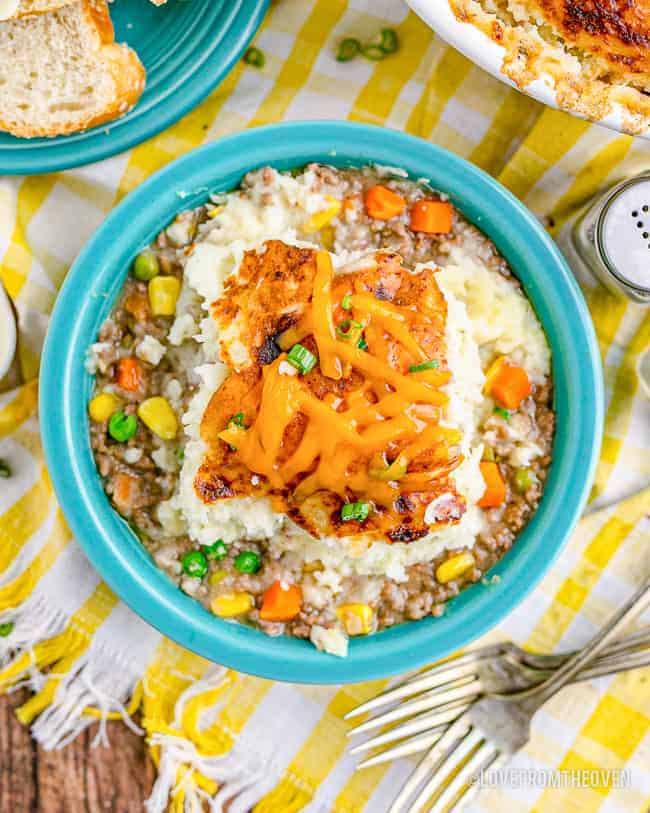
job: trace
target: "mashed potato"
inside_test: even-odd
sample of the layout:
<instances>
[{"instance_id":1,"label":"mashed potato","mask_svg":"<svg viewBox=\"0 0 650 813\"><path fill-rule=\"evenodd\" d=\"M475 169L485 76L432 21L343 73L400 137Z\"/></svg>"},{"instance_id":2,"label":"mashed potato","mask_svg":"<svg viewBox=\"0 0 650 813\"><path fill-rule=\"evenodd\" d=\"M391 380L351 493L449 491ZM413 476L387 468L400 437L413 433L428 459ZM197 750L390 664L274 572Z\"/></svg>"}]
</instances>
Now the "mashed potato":
<instances>
[{"instance_id":1,"label":"mashed potato","mask_svg":"<svg viewBox=\"0 0 650 813\"><path fill-rule=\"evenodd\" d=\"M135 328L128 309L148 292L144 283L132 275L87 358L99 392L120 393L114 374L116 361L135 353L145 377L142 396L161 395L182 420L183 432L165 441L141 423L127 447L108 439L106 424L91 424L92 444L108 497L138 531L143 544L174 582L217 615L253 625L269 634L309 638L321 650L344 657L350 636L368 634L405 621L441 614L446 601L477 580L509 549L539 503L551 456L554 425L549 348L533 309L491 242L436 192L394 168L337 169L316 164L299 173L280 174L268 167L247 175L239 189L179 215L148 249L159 259L161 272L182 278L181 293L163 334L159 318L143 312ZM300 384L295 366L278 359L272 334L290 325L296 337L287 342L309 365L320 356L320 370ZM429 201L450 215L445 233L425 233L414 227L414 208ZM297 403L308 425L304 435L290 434L280 450L300 463L283 465L270 434L294 420ZM373 398L370 388L385 406L361 412L359 425L322 408L343 396L351 408ZM385 218L372 205L387 187L401 202L401 213ZM321 343L325 317L336 321L351 345ZM327 367L347 357L356 368L339 389ZM291 614L274 606L280 591L291 591ZM333 277L334 296L322 304L312 300L313 289L325 292ZM201 431L224 439L239 451L204 443ZM131 488L116 501L118 479L127 476ZM414 358L430 371L412 377ZM443 383L447 398L435 398L436 383ZM341 308L351 310L347 336ZM338 439L324 449L321 432ZM295 509L296 524L278 511ZM411 335L403 335L400 319L410 325ZM260 396L255 388L261 380L269 383ZM320 253L327 245L333 269ZM297 500L296 481L307 499ZM341 282L338 272L355 274ZM381 427L379 413L392 423Z\"/></svg>"},{"instance_id":2,"label":"mashed potato","mask_svg":"<svg viewBox=\"0 0 650 813\"><path fill-rule=\"evenodd\" d=\"M219 537L225 540L272 538L272 552L290 551L306 561L320 560L326 566L317 579L335 591L341 579L352 574L405 580L408 565L431 560L448 548L471 547L484 524L483 513L475 506L485 487L479 468L483 448L477 432L484 403L482 359L507 353L526 369L533 381L544 377L549 372L549 352L542 330L526 297L511 281L480 263L476 257L460 248L452 247L449 265L439 271L436 278L448 304L446 331L448 363L454 375L447 388L450 399L445 423L461 430L464 461L453 475L458 489L467 501L468 509L458 524L449 526L409 544L332 537L315 540L280 514L274 513L268 498L230 499L211 504L203 503L194 492L194 478L207 449L200 437L201 418L210 399L229 372L218 359L218 339L215 321L207 316L191 326L207 362L199 368L202 384L182 420L188 437L178 493L171 502L175 524L181 515L191 538L205 545ZM287 176L276 176L279 182L271 188L264 207L257 206L235 194L225 198L212 226L187 262L182 303L200 302L204 311L222 293L225 278L236 273L245 251L272 237L297 244L295 226L327 202L305 192L301 183ZM175 324L187 325L187 315L181 307ZM341 266L350 257L336 257L334 266Z\"/></svg>"}]
</instances>

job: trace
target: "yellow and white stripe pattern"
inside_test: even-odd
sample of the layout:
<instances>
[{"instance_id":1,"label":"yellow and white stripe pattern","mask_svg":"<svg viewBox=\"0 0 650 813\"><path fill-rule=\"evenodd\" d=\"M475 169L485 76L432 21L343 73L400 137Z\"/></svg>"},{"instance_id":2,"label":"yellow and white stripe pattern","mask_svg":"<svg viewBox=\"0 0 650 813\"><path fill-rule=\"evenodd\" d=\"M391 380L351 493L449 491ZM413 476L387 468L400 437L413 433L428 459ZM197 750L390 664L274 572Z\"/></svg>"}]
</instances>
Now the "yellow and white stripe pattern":
<instances>
[{"instance_id":1,"label":"yellow and white stripe pattern","mask_svg":"<svg viewBox=\"0 0 650 813\"><path fill-rule=\"evenodd\" d=\"M35 692L18 714L47 748L66 742L86 727L117 716L134 726L130 716L135 710L160 771L148 810L193 811L201 798L220 811L223 800L234 797L230 812L287 813L297 810L381 813L413 765L405 760L354 775L354 760L346 755L344 712L382 688L382 683L326 688L278 684L221 670L165 640L130 613L100 581L67 529L44 468L38 433L35 380L43 338L59 285L78 250L120 199L157 169L202 143L234 131L283 119L346 118L406 130L462 154L498 178L529 206L561 242L572 214L601 188L650 165L650 145L545 108L496 81L447 46L397 0L275 0L256 40L268 59L261 72L240 63L201 106L153 140L98 165L40 177L0 179L0 276L19 313L22 387L0 395L0 457L10 460L15 476L0 482L0 622L14 625L9 637L0 637L0 692L25 681ZM649 311L614 298L586 276L581 281L596 325L605 371L607 398L604 442L589 513L541 585L488 639L506 636L543 652L580 645L650 570L650 403L638 389L634 368L638 356L650 343ZM568 810L643 813L650 807L650 697L647 670L573 687L554 699L536 718L532 741L514 763L517 768L629 769L631 779L627 788L605 783L590 789L500 788L482 792L471 810L517 813L563 813ZM398 30L401 50L383 62L336 62L336 45L344 35L368 38L387 25Z\"/></svg>"}]
</instances>

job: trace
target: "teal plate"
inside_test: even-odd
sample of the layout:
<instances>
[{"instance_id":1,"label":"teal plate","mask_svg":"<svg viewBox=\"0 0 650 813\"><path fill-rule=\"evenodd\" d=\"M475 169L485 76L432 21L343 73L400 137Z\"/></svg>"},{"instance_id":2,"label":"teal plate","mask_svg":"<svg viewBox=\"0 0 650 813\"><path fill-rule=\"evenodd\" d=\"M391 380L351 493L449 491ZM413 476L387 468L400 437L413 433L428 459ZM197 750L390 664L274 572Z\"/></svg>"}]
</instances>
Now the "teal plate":
<instances>
[{"instance_id":1,"label":"teal plate","mask_svg":"<svg viewBox=\"0 0 650 813\"><path fill-rule=\"evenodd\" d=\"M146 0L117 0L110 6L117 42L126 42L137 52L147 71L147 83L143 95L132 111L113 122L81 133L53 138L23 139L0 133L0 174L42 174L99 161L126 150L154 135L172 124L201 102L234 66L260 25L270 0L170 0L159 8Z\"/></svg>"},{"instance_id":2,"label":"teal plate","mask_svg":"<svg viewBox=\"0 0 650 813\"><path fill-rule=\"evenodd\" d=\"M456 650L497 624L523 600L561 551L585 504L598 456L602 430L604 395L599 350L585 302L559 251L535 217L501 185L468 162L429 143L395 131L351 123L313 121L256 128L211 143L176 160L138 187L112 212L79 255L60 292L48 330L40 376L40 421L45 453L54 487L73 533L109 586L145 620L185 647L229 667L268 678L309 683L354 682L404 672ZM491 238L519 277L546 331L552 351L557 421L553 461L539 508L514 545L489 573L499 578L472 585L449 603L445 614L395 626L373 635L352 640L347 660L323 654L307 642L282 636L271 638L257 630L214 617L197 602L180 591L154 563L131 530L110 506L93 460L88 431L87 406L94 382L83 365L86 353L119 293L133 258L180 211L205 201L208 191L221 192L236 188L247 171L269 164L283 171L313 161L353 167L369 163L403 167L413 179L428 177L434 187L448 193L454 205Z\"/></svg>"}]
</instances>

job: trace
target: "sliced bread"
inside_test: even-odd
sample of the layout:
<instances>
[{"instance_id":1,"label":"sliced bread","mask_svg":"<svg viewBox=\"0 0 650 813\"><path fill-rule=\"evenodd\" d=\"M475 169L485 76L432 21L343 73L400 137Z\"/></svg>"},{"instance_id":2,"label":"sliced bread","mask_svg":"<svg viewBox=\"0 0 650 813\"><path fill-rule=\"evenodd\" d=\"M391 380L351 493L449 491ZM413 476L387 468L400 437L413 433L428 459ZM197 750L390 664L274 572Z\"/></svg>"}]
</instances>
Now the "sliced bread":
<instances>
[{"instance_id":1,"label":"sliced bread","mask_svg":"<svg viewBox=\"0 0 650 813\"><path fill-rule=\"evenodd\" d=\"M0 21L9 19L18 18L25 16L44 13L56 10L64 6L75 2L75 0L0 0Z\"/></svg>"},{"instance_id":2,"label":"sliced bread","mask_svg":"<svg viewBox=\"0 0 650 813\"><path fill-rule=\"evenodd\" d=\"M0 129L22 137L53 136L79 131L114 119L126 112L138 101L144 87L145 72L136 54L129 47L114 43L114 32L105 0L78 0L54 11L0 23Z\"/></svg>"}]
</instances>

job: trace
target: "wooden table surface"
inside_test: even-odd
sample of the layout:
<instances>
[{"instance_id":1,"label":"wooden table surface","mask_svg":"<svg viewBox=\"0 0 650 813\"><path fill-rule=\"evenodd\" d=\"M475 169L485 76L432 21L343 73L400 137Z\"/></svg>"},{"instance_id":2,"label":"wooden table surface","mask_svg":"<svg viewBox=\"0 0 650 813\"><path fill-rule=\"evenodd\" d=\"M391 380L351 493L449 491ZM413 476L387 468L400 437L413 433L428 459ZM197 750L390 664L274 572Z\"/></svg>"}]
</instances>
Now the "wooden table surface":
<instances>
[{"instance_id":1,"label":"wooden table surface","mask_svg":"<svg viewBox=\"0 0 650 813\"><path fill-rule=\"evenodd\" d=\"M149 795L156 771L148 757L143 738L136 735L119 722L110 722L107 727L111 748L90 747L98 726L93 726L65 749L46 753L30 738L29 731L16 720L14 710L30 696L26 691L0 696L0 813L143 813L145 800ZM15 361L12 370L0 383L0 392L20 384Z\"/></svg>"},{"instance_id":2,"label":"wooden table surface","mask_svg":"<svg viewBox=\"0 0 650 813\"><path fill-rule=\"evenodd\" d=\"M29 731L16 720L13 710L28 697L27 693L19 692L0 698L0 813L142 813L144 801L149 794L155 775L154 768L147 755L143 739L118 722L107 724L111 748L91 747L97 725L85 732L72 744L59 751L45 752L30 738Z\"/></svg>"}]
</instances>

